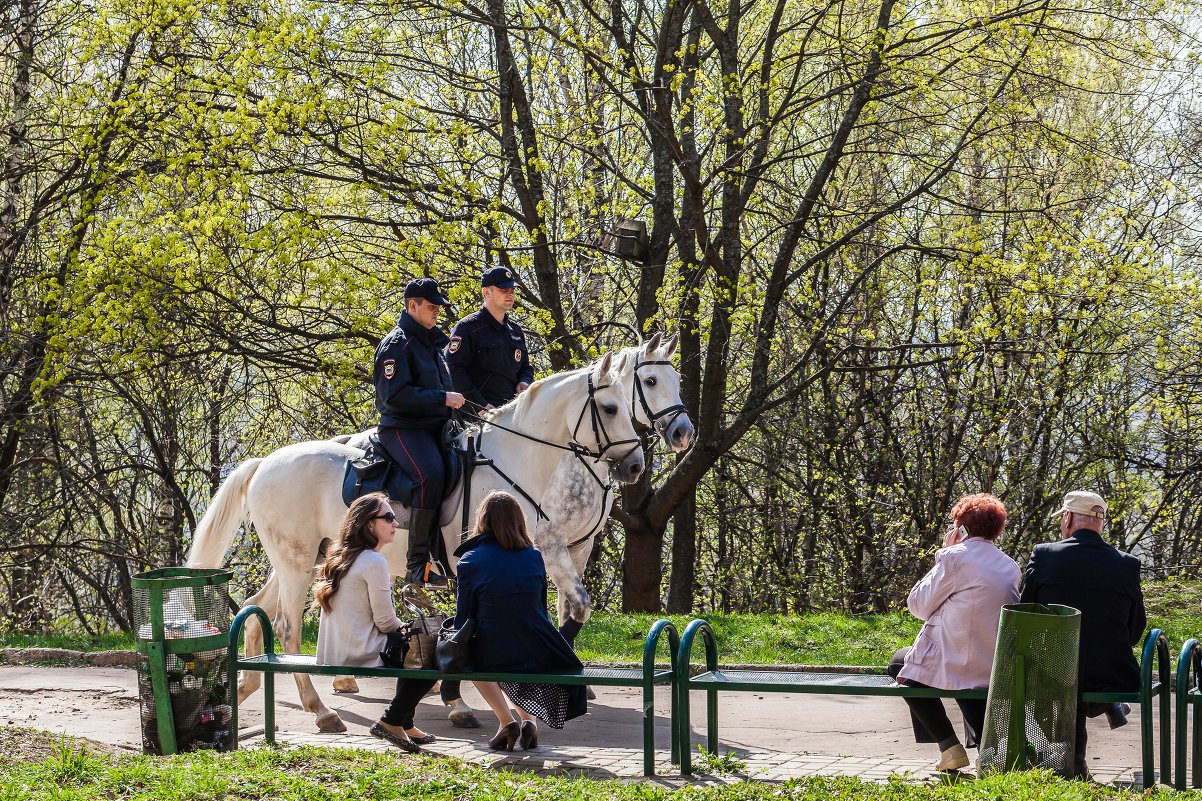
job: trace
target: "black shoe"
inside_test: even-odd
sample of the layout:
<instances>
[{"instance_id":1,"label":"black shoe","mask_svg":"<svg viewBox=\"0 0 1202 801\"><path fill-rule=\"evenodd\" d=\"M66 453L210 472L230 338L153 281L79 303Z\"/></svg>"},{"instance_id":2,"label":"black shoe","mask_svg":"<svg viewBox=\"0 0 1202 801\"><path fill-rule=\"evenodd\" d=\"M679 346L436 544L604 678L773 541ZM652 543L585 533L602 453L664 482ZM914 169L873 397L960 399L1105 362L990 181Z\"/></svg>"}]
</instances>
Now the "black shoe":
<instances>
[{"instance_id":1,"label":"black shoe","mask_svg":"<svg viewBox=\"0 0 1202 801\"><path fill-rule=\"evenodd\" d=\"M408 735L410 741L418 745L427 745L436 742L437 738L434 734L427 733L420 736L416 736Z\"/></svg>"},{"instance_id":2,"label":"black shoe","mask_svg":"<svg viewBox=\"0 0 1202 801\"><path fill-rule=\"evenodd\" d=\"M428 563L424 566L410 571L406 574L406 584L424 588L436 588L440 589L448 587L448 581L447 577L435 572L432 565Z\"/></svg>"},{"instance_id":3,"label":"black shoe","mask_svg":"<svg viewBox=\"0 0 1202 801\"><path fill-rule=\"evenodd\" d=\"M489 745L492 750L500 750L513 751L514 747L518 740L521 732L520 723L517 721L513 721L505 726L500 728L493 738L490 739Z\"/></svg>"},{"instance_id":4,"label":"black shoe","mask_svg":"<svg viewBox=\"0 0 1202 801\"><path fill-rule=\"evenodd\" d=\"M1116 729L1125 725L1128 723L1127 716L1130 711L1130 706L1125 703L1116 703L1109 707L1105 713L1110 729Z\"/></svg>"},{"instance_id":5,"label":"black shoe","mask_svg":"<svg viewBox=\"0 0 1202 801\"><path fill-rule=\"evenodd\" d=\"M399 735L387 729L378 721L373 724L369 730L370 734L375 737L384 740L409 753L420 753L421 750L418 744L402 733Z\"/></svg>"},{"instance_id":6,"label":"black shoe","mask_svg":"<svg viewBox=\"0 0 1202 801\"><path fill-rule=\"evenodd\" d=\"M528 751L538 747L538 733L537 724L532 720L526 720L521 722L520 731L520 743L524 751Z\"/></svg>"}]
</instances>

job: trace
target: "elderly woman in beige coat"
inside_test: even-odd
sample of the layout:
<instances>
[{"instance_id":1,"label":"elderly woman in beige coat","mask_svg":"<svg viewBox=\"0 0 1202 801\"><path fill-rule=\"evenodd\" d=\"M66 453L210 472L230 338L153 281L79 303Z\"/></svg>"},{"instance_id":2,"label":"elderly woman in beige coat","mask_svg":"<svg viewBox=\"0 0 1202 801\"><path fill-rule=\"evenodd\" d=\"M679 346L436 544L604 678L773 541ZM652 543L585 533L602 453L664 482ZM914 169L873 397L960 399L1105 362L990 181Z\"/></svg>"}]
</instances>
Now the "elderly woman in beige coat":
<instances>
[{"instance_id":1,"label":"elderly woman in beige coat","mask_svg":"<svg viewBox=\"0 0 1202 801\"><path fill-rule=\"evenodd\" d=\"M981 493L962 497L951 510L952 521L944 538L944 547L936 551L934 567L911 589L907 602L909 612L925 622L913 645L896 653L888 671L903 685L953 690L988 687L1002 604L1017 603L1021 572L1016 563L995 545L1006 523L1006 511L1001 501L991 494ZM940 748L939 771L955 771L970 764L964 745L975 747L980 737L985 715L985 700L956 700L964 717L966 742L961 745L940 698L905 698L911 713L917 743L936 742Z\"/></svg>"}]
</instances>

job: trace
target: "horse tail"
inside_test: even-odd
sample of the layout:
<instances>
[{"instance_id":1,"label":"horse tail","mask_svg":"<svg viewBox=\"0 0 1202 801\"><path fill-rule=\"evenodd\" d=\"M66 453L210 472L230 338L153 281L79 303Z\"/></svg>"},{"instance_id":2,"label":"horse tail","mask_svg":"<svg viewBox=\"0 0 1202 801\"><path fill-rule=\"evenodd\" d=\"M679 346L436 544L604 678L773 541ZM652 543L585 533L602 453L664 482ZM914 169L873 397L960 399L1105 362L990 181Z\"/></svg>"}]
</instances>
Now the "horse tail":
<instances>
[{"instance_id":1,"label":"horse tail","mask_svg":"<svg viewBox=\"0 0 1202 801\"><path fill-rule=\"evenodd\" d=\"M263 460L259 457L243 462L221 485L196 530L186 563L188 567L220 567L223 563L233 535L246 518L246 493L248 484Z\"/></svg>"}]
</instances>

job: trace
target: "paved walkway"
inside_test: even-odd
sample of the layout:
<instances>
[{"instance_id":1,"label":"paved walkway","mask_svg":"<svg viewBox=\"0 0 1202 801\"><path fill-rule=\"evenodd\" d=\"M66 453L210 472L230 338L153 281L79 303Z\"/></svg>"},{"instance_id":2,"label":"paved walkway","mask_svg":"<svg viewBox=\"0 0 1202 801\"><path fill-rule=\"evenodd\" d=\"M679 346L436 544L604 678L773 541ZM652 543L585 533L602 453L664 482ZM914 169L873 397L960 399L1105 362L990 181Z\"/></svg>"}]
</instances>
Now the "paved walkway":
<instances>
[{"instance_id":1,"label":"paved walkway","mask_svg":"<svg viewBox=\"0 0 1202 801\"><path fill-rule=\"evenodd\" d=\"M901 700L808 695L739 693L720 697L719 710L723 751L733 750L747 767L736 775L698 775L696 783L714 783L749 779L775 781L806 775L855 775L874 780L902 773L918 780L930 776L936 754L932 746L913 743L908 709ZM425 749L430 753L458 757L475 764L625 780L642 779L641 695L636 689L599 687L589 714L557 732L540 726L540 748L532 752L497 753L488 749L486 741L495 729L495 720L489 711L480 712L483 729L452 728L436 695L426 697L418 709L417 724L440 739ZM136 673L129 669L0 666L0 725L26 726L85 737L136 750L141 748ZM316 733L313 716L301 710L292 679L277 676L277 740L284 743L396 750L366 733L391 699L394 683L388 680L361 680L359 694L334 695L328 680L317 677L315 685L326 704L339 713L349 730L338 735ZM1109 732L1102 717L1090 722L1089 767L1098 782L1141 785L1139 713L1134 709L1127 727ZM676 787L684 782L667 759L670 740L668 691L661 687L655 695L659 782ZM262 739L262 693L257 693L240 707L241 734L248 745ZM704 739L704 693L692 694L693 752ZM470 684L465 686L465 699L478 710L487 709ZM948 706L955 720L955 705Z\"/></svg>"}]
</instances>

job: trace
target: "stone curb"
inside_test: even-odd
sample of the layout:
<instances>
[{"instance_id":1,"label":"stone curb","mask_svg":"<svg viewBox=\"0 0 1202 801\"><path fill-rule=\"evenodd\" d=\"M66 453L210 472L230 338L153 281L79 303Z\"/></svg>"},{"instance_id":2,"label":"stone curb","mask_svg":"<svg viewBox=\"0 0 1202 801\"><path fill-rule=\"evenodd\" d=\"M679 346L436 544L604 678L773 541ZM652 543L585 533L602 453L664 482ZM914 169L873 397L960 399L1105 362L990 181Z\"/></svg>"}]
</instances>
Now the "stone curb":
<instances>
[{"instance_id":1,"label":"stone curb","mask_svg":"<svg viewBox=\"0 0 1202 801\"><path fill-rule=\"evenodd\" d=\"M59 663L65 662L92 667L107 667L134 668L137 663L137 652L130 650L119 650L87 652L55 648L21 648L7 647L0 650L0 664L26 664Z\"/></svg>"}]
</instances>

